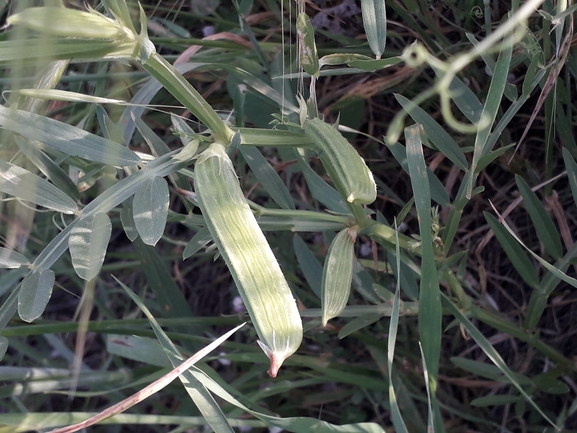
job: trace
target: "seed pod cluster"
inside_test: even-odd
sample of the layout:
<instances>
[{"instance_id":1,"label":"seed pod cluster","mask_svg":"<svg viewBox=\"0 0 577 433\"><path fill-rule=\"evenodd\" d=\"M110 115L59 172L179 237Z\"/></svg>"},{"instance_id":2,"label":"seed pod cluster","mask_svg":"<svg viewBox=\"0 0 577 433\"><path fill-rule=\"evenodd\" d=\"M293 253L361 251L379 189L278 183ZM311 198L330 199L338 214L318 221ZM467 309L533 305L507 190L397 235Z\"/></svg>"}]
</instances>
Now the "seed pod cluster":
<instances>
[{"instance_id":1,"label":"seed pod cluster","mask_svg":"<svg viewBox=\"0 0 577 433\"><path fill-rule=\"evenodd\" d=\"M329 319L337 316L342 312L346 305L349 298L353 274L354 246L357 234L357 227L352 227L341 230L334 239L329 248L323 271L321 295L322 307L322 323L325 327Z\"/></svg>"},{"instance_id":2,"label":"seed pod cluster","mask_svg":"<svg viewBox=\"0 0 577 433\"><path fill-rule=\"evenodd\" d=\"M302 323L296 303L284 275L243 194L232 163L223 144L214 143L198 157L195 167L195 187L200 207L210 232L234 279L260 340L258 343L270 360L269 376L275 377L284 360L296 351L301 343L303 335Z\"/></svg>"},{"instance_id":3,"label":"seed pod cluster","mask_svg":"<svg viewBox=\"0 0 577 433\"><path fill-rule=\"evenodd\" d=\"M372 174L365 162L358 153L336 128L317 118L304 120L304 132L320 149L319 157L338 190L346 199L350 203L370 204L376 200L376 185Z\"/></svg>"}]
</instances>

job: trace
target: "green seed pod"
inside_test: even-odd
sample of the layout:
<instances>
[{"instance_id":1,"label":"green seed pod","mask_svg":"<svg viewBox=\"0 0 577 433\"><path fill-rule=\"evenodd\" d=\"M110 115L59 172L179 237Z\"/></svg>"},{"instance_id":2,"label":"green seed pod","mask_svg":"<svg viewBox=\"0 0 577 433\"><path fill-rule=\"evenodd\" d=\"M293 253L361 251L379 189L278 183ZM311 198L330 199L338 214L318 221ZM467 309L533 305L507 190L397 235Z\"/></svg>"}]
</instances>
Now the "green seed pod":
<instances>
[{"instance_id":1,"label":"green seed pod","mask_svg":"<svg viewBox=\"0 0 577 433\"><path fill-rule=\"evenodd\" d=\"M321 295L322 307L322 323L325 327L329 319L337 316L342 312L348 302L351 286L353 274L354 246L357 234L357 227L353 227L344 229L338 233L331 244L328 252L323 270Z\"/></svg>"},{"instance_id":2,"label":"green seed pod","mask_svg":"<svg viewBox=\"0 0 577 433\"><path fill-rule=\"evenodd\" d=\"M8 18L9 25L20 25L47 35L64 37L68 37L92 39L109 39L115 41L123 40L126 38L134 39L135 37L131 30L122 26L121 24L91 9L89 13L68 8L56 7L35 7L25 9L19 13Z\"/></svg>"},{"instance_id":3,"label":"green seed pod","mask_svg":"<svg viewBox=\"0 0 577 433\"><path fill-rule=\"evenodd\" d=\"M299 56L300 64L304 71L314 77L319 77L319 63L317 50L314 35L314 30L311 22L306 13L300 13L297 18L296 22Z\"/></svg>"},{"instance_id":4,"label":"green seed pod","mask_svg":"<svg viewBox=\"0 0 577 433\"><path fill-rule=\"evenodd\" d=\"M358 153L336 128L317 118L304 121L304 132L320 149L320 158L325 168L339 191L350 203L357 202L363 204L370 204L376 200L376 185L371 171Z\"/></svg>"},{"instance_id":5,"label":"green seed pod","mask_svg":"<svg viewBox=\"0 0 577 433\"><path fill-rule=\"evenodd\" d=\"M214 143L201 154L195 166L195 188L200 207L210 232L234 279L260 340L258 343L270 360L269 376L275 377L284 360L296 351L301 343L303 335L302 323L296 303L287 282L271 249L244 197L232 163L221 143Z\"/></svg>"}]
</instances>

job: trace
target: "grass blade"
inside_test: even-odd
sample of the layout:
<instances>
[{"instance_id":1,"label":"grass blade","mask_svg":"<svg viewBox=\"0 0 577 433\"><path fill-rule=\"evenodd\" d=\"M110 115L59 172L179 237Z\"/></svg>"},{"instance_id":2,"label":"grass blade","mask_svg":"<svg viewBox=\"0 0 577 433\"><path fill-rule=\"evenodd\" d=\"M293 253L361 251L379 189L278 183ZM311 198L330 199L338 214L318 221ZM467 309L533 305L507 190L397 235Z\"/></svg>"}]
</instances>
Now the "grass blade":
<instances>
[{"instance_id":1,"label":"grass blade","mask_svg":"<svg viewBox=\"0 0 577 433\"><path fill-rule=\"evenodd\" d=\"M140 159L135 153L124 146L62 122L28 112L0 106L0 125L5 128L21 135L31 141L38 141L68 155L78 156L87 160L114 166L130 166L140 163Z\"/></svg>"},{"instance_id":2,"label":"grass blade","mask_svg":"<svg viewBox=\"0 0 577 433\"><path fill-rule=\"evenodd\" d=\"M0 192L14 196L22 200L30 202L47 208L55 211L67 214L73 214L77 212L78 208L75 201L69 196L52 184L32 173L20 167L1 160L0 161Z\"/></svg>"},{"instance_id":3,"label":"grass blade","mask_svg":"<svg viewBox=\"0 0 577 433\"><path fill-rule=\"evenodd\" d=\"M258 149L250 146L240 146L239 149L243 157L251 169L258 180L275 202L283 209L295 209L295 205L288 189L276 171L271 166Z\"/></svg>"},{"instance_id":4,"label":"grass blade","mask_svg":"<svg viewBox=\"0 0 577 433\"><path fill-rule=\"evenodd\" d=\"M157 251L152 247L143 243L141 239L137 239L132 243L135 247L137 254L142 263L142 267L147 279L148 285L155 295L157 301L164 317L191 317L192 315L189 305L182 292Z\"/></svg>"},{"instance_id":5,"label":"grass blade","mask_svg":"<svg viewBox=\"0 0 577 433\"><path fill-rule=\"evenodd\" d=\"M363 24L368 42L370 47L377 59L380 59L385 49L387 32L387 21L385 4L385 0L361 0L361 5Z\"/></svg>"},{"instance_id":6,"label":"grass blade","mask_svg":"<svg viewBox=\"0 0 577 433\"><path fill-rule=\"evenodd\" d=\"M321 294L323 268L314 255L300 236L295 235L293 239L293 246L295 254L301 270L306 280L310 287L320 300Z\"/></svg>"},{"instance_id":7,"label":"grass blade","mask_svg":"<svg viewBox=\"0 0 577 433\"><path fill-rule=\"evenodd\" d=\"M189 395L209 424L215 431L226 433L234 433L224 414L212 396L202 384L189 372L187 367L178 377L185 387ZM137 295L124 284L117 280L124 290L145 314L149 320L158 339L166 351L166 354L174 368L177 369L181 364L182 358L176 347L162 329L154 317ZM216 341L224 342L231 335L244 325L243 323L227 333L228 337L222 337ZM188 367L192 367L193 363Z\"/></svg>"},{"instance_id":8,"label":"grass blade","mask_svg":"<svg viewBox=\"0 0 577 433\"><path fill-rule=\"evenodd\" d=\"M408 113L414 121L422 125L428 137L435 146L442 153L457 166L465 172L468 168L468 163L462 150L451 136L428 114L422 109L416 105L410 100L396 93L395 98Z\"/></svg>"},{"instance_id":9,"label":"grass blade","mask_svg":"<svg viewBox=\"0 0 577 433\"><path fill-rule=\"evenodd\" d=\"M427 166L426 170L431 193L431 198L439 204L444 206L450 204L449 196L442 183L432 171ZM391 145L386 145L406 173L410 173L407 162L406 148L399 143L395 143Z\"/></svg>"},{"instance_id":10,"label":"grass blade","mask_svg":"<svg viewBox=\"0 0 577 433\"><path fill-rule=\"evenodd\" d=\"M493 150L487 145L492 127L499 109L507 81L512 54L512 43L501 52L501 54L495 68L481 118L481 122L483 123L483 127L479 128L476 136L474 148L473 159L471 163L471 168L476 175L478 172L477 166L480 158ZM472 193L475 176L471 176L466 191L466 197L471 197Z\"/></svg>"},{"instance_id":11,"label":"grass blade","mask_svg":"<svg viewBox=\"0 0 577 433\"><path fill-rule=\"evenodd\" d=\"M407 144L407 159L419 222L419 232L421 237L422 253L420 294L419 303L428 307L419 309L419 326L420 340L423 347L423 353L431 381L431 391L434 399L436 389L436 380L439 363L441 336L441 321L442 315L440 293L434 252L433 247L430 188L426 172L426 166L422 150L419 128L418 124L405 129L405 136Z\"/></svg>"},{"instance_id":12,"label":"grass blade","mask_svg":"<svg viewBox=\"0 0 577 433\"><path fill-rule=\"evenodd\" d=\"M59 189L74 200L80 200L80 195L77 187L72 181L67 173L43 152L32 143L18 136L15 136L15 141L19 148L34 165Z\"/></svg>"},{"instance_id":13,"label":"grass blade","mask_svg":"<svg viewBox=\"0 0 577 433\"><path fill-rule=\"evenodd\" d=\"M569 183L575 205L577 205L577 164L575 160L567 149L563 149L563 157L569 181Z\"/></svg>"},{"instance_id":14,"label":"grass blade","mask_svg":"<svg viewBox=\"0 0 577 433\"><path fill-rule=\"evenodd\" d=\"M18 268L29 265L30 261L23 255L14 250L9 249L0 247L0 268L7 268L11 269Z\"/></svg>"},{"instance_id":15,"label":"grass blade","mask_svg":"<svg viewBox=\"0 0 577 433\"><path fill-rule=\"evenodd\" d=\"M500 225L496 218L486 212L484 216L491 229L494 233L499 243L503 248L512 265L523 279L530 287L535 288L539 285L539 277L532 263L522 248L507 231L502 225Z\"/></svg>"},{"instance_id":16,"label":"grass blade","mask_svg":"<svg viewBox=\"0 0 577 433\"><path fill-rule=\"evenodd\" d=\"M553 428L558 429L554 422L544 413L542 409L538 407L515 377L514 373L508 367L500 355L491 344L483 335L455 305L445 295L441 294L445 305L466 330L492 362L496 365L522 395Z\"/></svg>"},{"instance_id":17,"label":"grass blade","mask_svg":"<svg viewBox=\"0 0 577 433\"><path fill-rule=\"evenodd\" d=\"M389 377L389 400L391 408L391 417L397 433L408 433L407 429L398 404L395 391L393 377L393 365L398 327L400 304L401 273L397 271L397 276L396 285L389 327L389 334L387 350L387 361ZM399 269L401 265L397 225L395 220L396 244L396 268Z\"/></svg>"},{"instance_id":18,"label":"grass blade","mask_svg":"<svg viewBox=\"0 0 577 433\"><path fill-rule=\"evenodd\" d=\"M552 220L545 210L542 204L534 193L524 179L517 175L515 179L525 205L525 207L530 217L538 237L543 244L546 252L551 255L554 259L559 259L562 255L562 245L559 233Z\"/></svg>"}]
</instances>

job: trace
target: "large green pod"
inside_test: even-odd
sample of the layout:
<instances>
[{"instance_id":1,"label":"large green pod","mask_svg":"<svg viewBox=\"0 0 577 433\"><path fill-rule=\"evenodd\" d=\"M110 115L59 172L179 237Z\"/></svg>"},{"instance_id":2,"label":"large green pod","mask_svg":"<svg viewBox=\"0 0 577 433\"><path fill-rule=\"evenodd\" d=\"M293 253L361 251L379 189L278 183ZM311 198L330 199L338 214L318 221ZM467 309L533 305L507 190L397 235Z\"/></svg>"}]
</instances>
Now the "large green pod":
<instances>
[{"instance_id":1,"label":"large green pod","mask_svg":"<svg viewBox=\"0 0 577 433\"><path fill-rule=\"evenodd\" d=\"M231 161L221 143L214 143L201 154L195 165L195 188L200 207L210 232L234 279L260 339L259 344L270 360L269 376L275 377L284 360L296 351L300 345L303 337L302 323L296 303L287 282L269 245L245 199Z\"/></svg>"}]
</instances>

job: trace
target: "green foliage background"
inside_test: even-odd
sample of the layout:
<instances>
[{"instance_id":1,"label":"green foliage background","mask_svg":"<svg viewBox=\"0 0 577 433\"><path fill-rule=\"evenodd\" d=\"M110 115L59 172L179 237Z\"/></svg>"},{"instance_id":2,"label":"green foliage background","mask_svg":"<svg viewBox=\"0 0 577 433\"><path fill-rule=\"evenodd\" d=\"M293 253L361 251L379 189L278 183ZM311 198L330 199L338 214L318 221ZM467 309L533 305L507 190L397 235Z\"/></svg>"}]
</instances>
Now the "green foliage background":
<instances>
[{"instance_id":1,"label":"green foliage background","mask_svg":"<svg viewBox=\"0 0 577 433\"><path fill-rule=\"evenodd\" d=\"M573 5L560 2L419 2L409 1L313 2L243 1L143 2L103 1L90 10L74 2L46 1L0 2L9 24L0 36L0 62L5 103L0 109L1 272L0 277L1 431L43 431L80 422L128 399L124 412L88 428L92 431L206 431L265 431L272 426L292 432L576 431L575 299L577 171L573 100L577 67L573 42ZM227 145L248 202L279 262L298 304L304 327L304 342L272 380L252 324L245 325L179 376L181 383L165 381L137 406L133 396L234 327L250 319L238 305L238 291L216 249L194 193L194 160L214 139ZM371 204L348 203L342 186L360 173L326 165L327 155L302 127L307 114L335 125L367 163L377 184L378 199ZM335 288L322 286L329 248L338 231L357 229L351 291L344 311L322 327L323 296Z\"/></svg>"}]
</instances>

